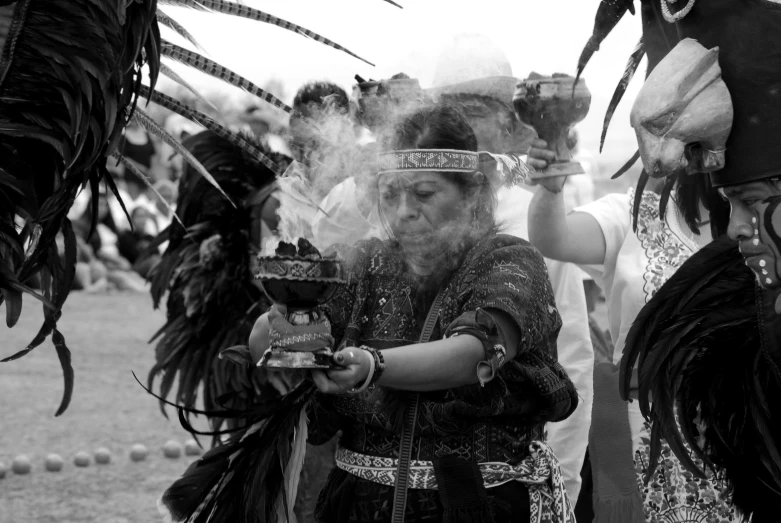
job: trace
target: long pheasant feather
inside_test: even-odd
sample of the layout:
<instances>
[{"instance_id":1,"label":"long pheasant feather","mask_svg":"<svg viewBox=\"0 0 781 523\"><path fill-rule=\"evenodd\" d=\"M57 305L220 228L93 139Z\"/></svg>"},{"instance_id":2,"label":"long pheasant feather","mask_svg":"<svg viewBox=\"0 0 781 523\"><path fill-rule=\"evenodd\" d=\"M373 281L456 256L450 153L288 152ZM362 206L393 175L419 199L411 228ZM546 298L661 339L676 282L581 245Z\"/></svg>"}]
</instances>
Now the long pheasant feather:
<instances>
[{"instance_id":1,"label":"long pheasant feather","mask_svg":"<svg viewBox=\"0 0 781 523\"><path fill-rule=\"evenodd\" d=\"M238 134L226 128L207 115L185 105L169 96L157 91L151 92L147 86L140 86L139 95L196 123L211 131L246 151L253 161L268 168L277 175L281 174L279 166L254 145L243 138Z\"/></svg>"},{"instance_id":2,"label":"long pheasant feather","mask_svg":"<svg viewBox=\"0 0 781 523\"><path fill-rule=\"evenodd\" d=\"M346 53L370 65L375 65L340 45L310 30L256 9L235 3L222 0L159 0L159 4L187 7L202 11L213 11L271 24L302 35L323 44Z\"/></svg>"},{"instance_id":3,"label":"long pheasant feather","mask_svg":"<svg viewBox=\"0 0 781 523\"><path fill-rule=\"evenodd\" d=\"M189 90L196 98L216 111L220 110L215 106L204 96L196 89L172 69L161 62L160 67L160 72L175 82Z\"/></svg>"},{"instance_id":4,"label":"long pheasant feather","mask_svg":"<svg viewBox=\"0 0 781 523\"><path fill-rule=\"evenodd\" d=\"M137 107L133 115L137 122L149 132L157 136L171 147L178 153L204 177L208 181L223 194L226 199L235 207L235 205L213 177L188 150L140 108Z\"/></svg>"},{"instance_id":5,"label":"long pheasant feather","mask_svg":"<svg viewBox=\"0 0 781 523\"><path fill-rule=\"evenodd\" d=\"M197 53L188 50L167 41L163 41L161 48L162 55L197 69L205 73L222 80L230 84L240 88L281 109L288 113L292 113L292 108L279 99L238 74Z\"/></svg>"},{"instance_id":6,"label":"long pheasant feather","mask_svg":"<svg viewBox=\"0 0 781 523\"><path fill-rule=\"evenodd\" d=\"M638 43L630 56L621 79L616 88L608 107L604 120L599 150L602 152L608 128L614 113L637 69L645 53L645 48L642 36Z\"/></svg>"},{"instance_id":7,"label":"long pheasant feather","mask_svg":"<svg viewBox=\"0 0 781 523\"><path fill-rule=\"evenodd\" d=\"M194 45L198 49L203 51L202 47L195 39L189 31L176 21L158 9L156 14L158 22L169 28Z\"/></svg>"}]
</instances>

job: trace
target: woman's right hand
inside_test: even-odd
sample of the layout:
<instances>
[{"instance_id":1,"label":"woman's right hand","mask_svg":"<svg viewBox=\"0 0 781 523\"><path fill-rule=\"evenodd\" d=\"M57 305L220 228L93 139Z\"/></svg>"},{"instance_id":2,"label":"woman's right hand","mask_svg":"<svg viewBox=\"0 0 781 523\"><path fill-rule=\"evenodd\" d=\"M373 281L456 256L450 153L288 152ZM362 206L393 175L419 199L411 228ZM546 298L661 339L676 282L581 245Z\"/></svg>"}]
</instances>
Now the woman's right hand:
<instances>
[{"instance_id":1,"label":"woman's right hand","mask_svg":"<svg viewBox=\"0 0 781 523\"><path fill-rule=\"evenodd\" d=\"M527 183L530 185L540 185L552 193L560 193L566 181L567 176L547 177L536 177L534 171L543 171L552 163L556 160L556 156L555 152L549 149L546 141L538 138L533 141L529 150L527 160L527 165L533 169Z\"/></svg>"}]
</instances>

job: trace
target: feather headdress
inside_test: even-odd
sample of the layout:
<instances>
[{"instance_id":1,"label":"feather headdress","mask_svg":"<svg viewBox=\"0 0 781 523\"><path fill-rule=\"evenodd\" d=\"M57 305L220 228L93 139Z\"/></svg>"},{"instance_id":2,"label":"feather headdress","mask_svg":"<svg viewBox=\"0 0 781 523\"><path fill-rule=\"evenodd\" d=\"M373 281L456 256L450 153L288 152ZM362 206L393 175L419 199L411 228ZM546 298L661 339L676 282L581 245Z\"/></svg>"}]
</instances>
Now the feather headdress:
<instances>
[{"instance_id":1,"label":"feather headdress","mask_svg":"<svg viewBox=\"0 0 781 523\"><path fill-rule=\"evenodd\" d=\"M56 325L73 280L76 258L75 237L66 215L79 191L88 185L96 192L101 181L117 196L117 189L106 167L106 159L115 154L125 125L133 118L139 97L145 97L189 118L243 147L231 132L191 108L154 90L159 74L171 72L160 61L165 58L184 63L247 90L282 110L291 110L272 95L199 54L181 48L161 39L159 24L163 24L194 44L192 35L157 6L183 6L207 12L238 16L279 27L356 57L355 53L305 28L241 4L223 0L0 0L0 229L0 303L6 302L6 323L12 327L21 315L22 293L31 294L44 303L44 325L27 347L2 361L17 359L35 348L52 334L65 376L65 392L57 414L63 413L69 402L73 380L70 353ZM177 141L139 112L137 120L180 152L185 151ZM281 172L265 154L256 148L250 150L251 156L274 172ZM59 233L64 236L65 250L59 253L54 240ZM40 292L32 290L29 283L35 275L40 275Z\"/></svg>"},{"instance_id":2,"label":"feather headdress","mask_svg":"<svg viewBox=\"0 0 781 523\"><path fill-rule=\"evenodd\" d=\"M683 464L699 478L703 475L687 449L687 445L706 464L724 472L732 491L733 504L746 516L755 514L755 521L774 521L781 512L781 410L776 399L781 393L781 380L776 363L781 355L781 347L778 343L781 321L772 304L776 297L756 286L755 279L734 242L721 239L707 246L691 257L665 284L639 314L628 335L621 365L621 393L625 400L629 398L632 370L637 367L641 411L652 423L649 478L659 461L662 437Z\"/></svg>"}]
</instances>

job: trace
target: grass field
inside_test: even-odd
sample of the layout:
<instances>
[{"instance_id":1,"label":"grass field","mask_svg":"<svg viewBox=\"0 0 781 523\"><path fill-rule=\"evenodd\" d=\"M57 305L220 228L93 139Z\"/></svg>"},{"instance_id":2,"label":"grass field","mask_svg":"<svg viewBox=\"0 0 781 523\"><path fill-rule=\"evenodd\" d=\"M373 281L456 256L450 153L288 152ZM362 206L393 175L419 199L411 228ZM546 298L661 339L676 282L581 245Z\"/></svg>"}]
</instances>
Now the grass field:
<instances>
[{"instance_id":1,"label":"grass field","mask_svg":"<svg viewBox=\"0 0 781 523\"><path fill-rule=\"evenodd\" d=\"M148 395L134 380L131 370L143 381L154 360L153 347L146 342L164 322L164 312L153 311L149 294L114 294L92 295L74 292L66 303L60 325L71 351L75 373L75 388L70 408L58 418L54 417L62 393L63 383L59 362L50 340L19 360L0 364L0 460L9 467L15 455L25 454L32 460L32 472L27 475L17 475L10 471L0 482L0 523L69 523L73 522L118 523L149 523L161 520L156 508L156 501L166 487L183 472L192 458L166 459L162 453L162 446L169 438L184 443L190 435L179 426L175 411L169 421L163 417L154 398ZM10 331L5 325L5 307L0 308L4 320L0 323L0 359L24 348L38 330L42 317L39 302L26 299L20 323ZM92 464L87 468L77 468L73 463L73 455L82 449L92 454L100 446L112 451L112 463L105 465ZM48 453L57 453L65 459L64 469L57 473L45 472L44 459ZM150 453L144 462L132 462L129 458L130 447L137 442L146 445Z\"/></svg>"}]
</instances>

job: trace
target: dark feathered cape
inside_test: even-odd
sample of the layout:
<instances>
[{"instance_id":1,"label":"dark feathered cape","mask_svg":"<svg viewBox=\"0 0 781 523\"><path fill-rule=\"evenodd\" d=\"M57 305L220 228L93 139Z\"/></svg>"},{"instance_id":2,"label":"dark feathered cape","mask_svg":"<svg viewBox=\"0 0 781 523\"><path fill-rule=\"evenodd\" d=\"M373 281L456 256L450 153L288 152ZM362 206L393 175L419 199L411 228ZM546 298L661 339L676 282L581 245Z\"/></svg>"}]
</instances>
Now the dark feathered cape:
<instances>
[{"instance_id":1,"label":"dark feathered cape","mask_svg":"<svg viewBox=\"0 0 781 523\"><path fill-rule=\"evenodd\" d=\"M667 282L639 314L628 335L621 370L622 396L628 399L633 366L638 368L640 408L644 415L652 421L651 472L659 459L660 439L664 438L681 462L694 474L702 475L684 447L684 440L705 463L724 473L731 487L733 503L745 515L754 514L754 522L777 521L781 510L781 377L779 371L781 318L774 310L775 294L759 288L734 242L722 240L712 243L690 258Z\"/></svg>"}]
</instances>

